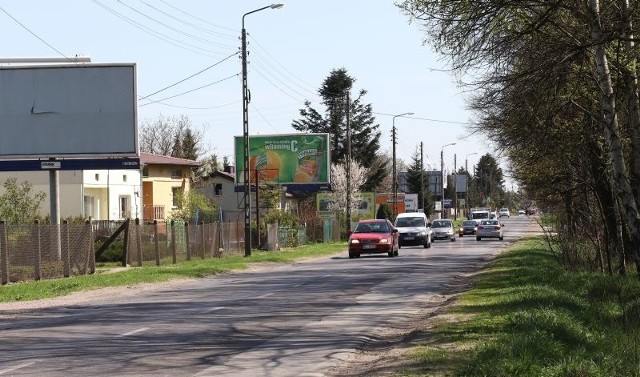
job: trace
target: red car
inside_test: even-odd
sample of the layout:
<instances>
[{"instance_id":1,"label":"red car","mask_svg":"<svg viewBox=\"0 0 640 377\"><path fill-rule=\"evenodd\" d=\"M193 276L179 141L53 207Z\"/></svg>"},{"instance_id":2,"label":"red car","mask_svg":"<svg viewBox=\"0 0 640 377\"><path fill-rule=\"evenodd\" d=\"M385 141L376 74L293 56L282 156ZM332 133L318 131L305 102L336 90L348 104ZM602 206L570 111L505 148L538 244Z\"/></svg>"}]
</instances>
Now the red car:
<instances>
[{"instance_id":1,"label":"red car","mask_svg":"<svg viewBox=\"0 0 640 377\"><path fill-rule=\"evenodd\" d=\"M368 220L361 220L350 234L348 244L349 258L358 258L362 254L372 254L387 253L389 257L398 256L399 252L398 231L388 219L370 219Z\"/></svg>"}]
</instances>

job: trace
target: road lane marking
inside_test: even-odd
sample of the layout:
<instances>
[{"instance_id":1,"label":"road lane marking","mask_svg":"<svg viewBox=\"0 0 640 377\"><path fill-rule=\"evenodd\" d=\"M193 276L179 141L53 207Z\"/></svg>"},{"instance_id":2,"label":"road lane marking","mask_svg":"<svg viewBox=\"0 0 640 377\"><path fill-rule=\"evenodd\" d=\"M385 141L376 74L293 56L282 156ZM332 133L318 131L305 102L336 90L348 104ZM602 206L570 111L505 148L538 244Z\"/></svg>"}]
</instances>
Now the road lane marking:
<instances>
[{"instance_id":1,"label":"road lane marking","mask_svg":"<svg viewBox=\"0 0 640 377\"><path fill-rule=\"evenodd\" d=\"M31 362L25 363L13 367L2 370L0 370L0 375L1 375L18 370L19 369L24 368L36 363L36 361Z\"/></svg>"},{"instance_id":2,"label":"road lane marking","mask_svg":"<svg viewBox=\"0 0 640 377\"><path fill-rule=\"evenodd\" d=\"M144 327L142 328L141 328L134 330L128 332L120 335L121 336L123 337L133 335L150 329L148 327Z\"/></svg>"},{"instance_id":3,"label":"road lane marking","mask_svg":"<svg viewBox=\"0 0 640 377\"><path fill-rule=\"evenodd\" d=\"M267 293L265 294L264 294L255 298L259 299L264 298L265 298L269 296L273 295L273 293Z\"/></svg>"},{"instance_id":4,"label":"road lane marking","mask_svg":"<svg viewBox=\"0 0 640 377\"><path fill-rule=\"evenodd\" d=\"M221 306L219 307L214 307L209 309L204 312L206 314L216 311L222 310L227 308L222 306Z\"/></svg>"}]
</instances>

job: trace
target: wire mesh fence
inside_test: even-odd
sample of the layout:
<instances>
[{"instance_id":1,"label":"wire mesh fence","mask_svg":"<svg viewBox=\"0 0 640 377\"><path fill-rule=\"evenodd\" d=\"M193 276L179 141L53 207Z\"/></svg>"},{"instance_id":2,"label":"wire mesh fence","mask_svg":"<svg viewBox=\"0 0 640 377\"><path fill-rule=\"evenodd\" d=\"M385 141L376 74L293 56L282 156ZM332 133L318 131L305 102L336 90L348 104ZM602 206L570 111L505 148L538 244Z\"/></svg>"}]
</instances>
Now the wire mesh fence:
<instances>
[{"instance_id":1,"label":"wire mesh fence","mask_svg":"<svg viewBox=\"0 0 640 377\"><path fill-rule=\"evenodd\" d=\"M181 221L141 223L137 220L129 220L122 222L88 221L84 223L42 224L38 223L13 225L0 221L0 279L2 284L32 280L51 279L96 273L96 256L100 256L109 245L122 255L121 264L135 267L172 264L195 259L217 258L228 255L243 255L245 250L244 223L235 221L191 224ZM279 227L277 233L279 248L300 246L310 242L323 242L321 235L324 227L324 241L337 241L340 237L339 227L334 223L327 237L327 222L319 219L299 228Z\"/></svg>"}]
</instances>

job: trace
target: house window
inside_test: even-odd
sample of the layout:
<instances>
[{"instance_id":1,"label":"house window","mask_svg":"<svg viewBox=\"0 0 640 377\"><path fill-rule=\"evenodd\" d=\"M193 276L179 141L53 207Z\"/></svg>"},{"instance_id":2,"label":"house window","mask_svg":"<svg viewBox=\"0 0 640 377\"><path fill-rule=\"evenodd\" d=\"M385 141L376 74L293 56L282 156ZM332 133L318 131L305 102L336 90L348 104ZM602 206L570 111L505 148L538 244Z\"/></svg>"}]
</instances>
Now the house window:
<instances>
[{"instance_id":1,"label":"house window","mask_svg":"<svg viewBox=\"0 0 640 377\"><path fill-rule=\"evenodd\" d=\"M119 199L119 208L120 218L123 219L130 218L131 216L131 197L129 196L120 196Z\"/></svg>"},{"instance_id":2,"label":"house window","mask_svg":"<svg viewBox=\"0 0 640 377\"><path fill-rule=\"evenodd\" d=\"M214 190L214 196L221 196L222 194L222 184L220 183L216 184L215 183Z\"/></svg>"},{"instance_id":3,"label":"house window","mask_svg":"<svg viewBox=\"0 0 640 377\"><path fill-rule=\"evenodd\" d=\"M171 178L181 178L182 176L181 171L179 170L172 170L171 173Z\"/></svg>"},{"instance_id":4,"label":"house window","mask_svg":"<svg viewBox=\"0 0 640 377\"><path fill-rule=\"evenodd\" d=\"M127 180L127 175L123 175L123 182L125 182L126 184Z\"/></svg>"},{"instance_id":5,"label":"house window","mask_svg":"<svg viewBox=\"0 0 640 377\"><path fill-rule=\"evenodd\" d=\"M180 187L176 187L172 188L172 196L173 196L172 200L172 204L174 208L180 208L182 207L182 203L183 189Z\"/></svg>"},{"instance_id":6,"label":"house window","mask_svg":"<svg viewBox=\"0 0 640 377\"><path fill-rule=\"evenodd\" d=\"M149 175L149 170L148 166L143 166L142 173L143 177L148 177Z\"/></svg>"},{"instance_id":7,"label":"house window","mask_svg":"<svg viewBox=\"0 0 640 377\"><path fill-rule=\"evenodd\" d=\"M95 176L95 180L98 181L99 181L99 174L96 173Z\"/></svg>"}]
</instances>

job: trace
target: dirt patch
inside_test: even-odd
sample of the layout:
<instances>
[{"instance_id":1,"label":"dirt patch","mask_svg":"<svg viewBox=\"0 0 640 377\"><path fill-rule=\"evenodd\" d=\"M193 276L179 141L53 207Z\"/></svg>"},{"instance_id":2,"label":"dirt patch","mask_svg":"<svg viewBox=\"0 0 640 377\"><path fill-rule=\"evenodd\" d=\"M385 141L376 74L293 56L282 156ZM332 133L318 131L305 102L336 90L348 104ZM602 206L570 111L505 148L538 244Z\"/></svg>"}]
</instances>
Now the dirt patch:
<instances>
[{"instance_id":1,"label":"dirt patch","mask_svg":"<svg viewBox=\"0 0 640 377\"><path fill-rule=\"evenodd\" d=\"M433 343L433 329L442 324L453 321L459 321L460 317L449 314L453 306L457 304L459 295L471 288L473 274L458 275L445 291L426 303L424 308L418 316L410 323L406 324L404 328L387 329L383 331L380 340L369 343L362 349L357 351L327 373L327 377L385 377L398 376L400 371L407 372L411 371L421 374L425 374L424 365L419 365L410 356L416 347ZM445 371L437 370L431 370L429 376L446 375ZM438 344L439 348L447 345Z\"/></svg>"}]
</instances>

